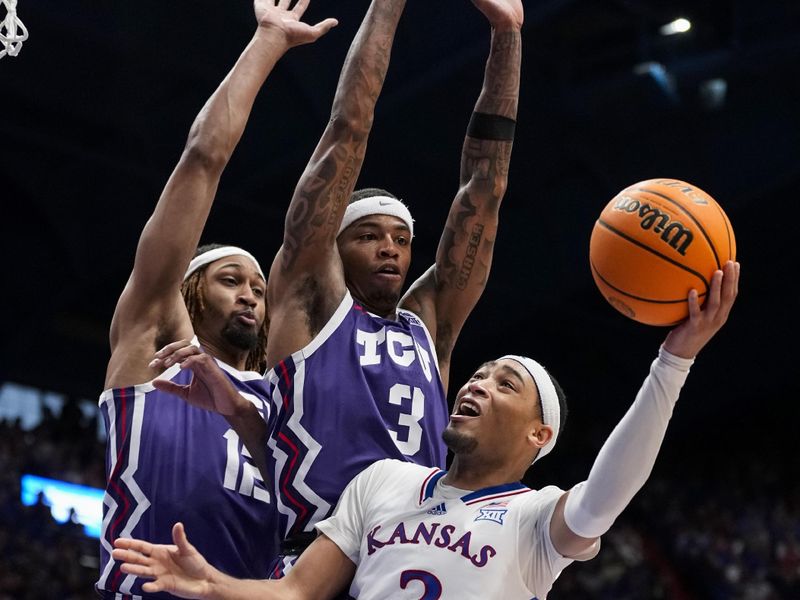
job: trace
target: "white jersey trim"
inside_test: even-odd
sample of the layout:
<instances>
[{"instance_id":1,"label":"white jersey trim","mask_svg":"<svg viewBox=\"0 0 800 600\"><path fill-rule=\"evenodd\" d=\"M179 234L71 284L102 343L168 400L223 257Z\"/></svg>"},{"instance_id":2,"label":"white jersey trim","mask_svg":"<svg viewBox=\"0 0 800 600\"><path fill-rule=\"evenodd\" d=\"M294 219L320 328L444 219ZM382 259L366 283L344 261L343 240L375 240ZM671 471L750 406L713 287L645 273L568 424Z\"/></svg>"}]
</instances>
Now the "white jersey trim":
<instances>
[{"instance_id":1,"label":"white jersey trim","mask_svg":"<svg viewBox=\"0 0 800 600\"><path fill-rule=\"evenodd\" d=\"M119 537L130 537L132 530L138 523L143 513L150 507L151 503L136 482L134 476L138 468L143 420L146 398L144 391L138 389L134 391L131 429L130 448L128 454L128 466L120 477L130 491L136 503L136 507L130 516L123 530L119 532ZM108 406L109 422L109 444L112 449L110 472L113 473L117 463L116 414L112 392L110 398L104 394ZM101 543L111 556L112 550L105 537L108 524L115 515L118 506L106 491L103 501L109 508L102 525ZM110 557L98 582L98 587L102 588L106 583L111 570L116 563L115 559ZM120 591L125 594L130 594L130 590L137 577L128 574L120 587Z\"/></svg>"},{"instance_id":2,"label":"white jersey trim","mask_svg":"<svg viewBox=\"0 0 800 600\"><path fill-rule=\"evenodd\" d=\"M121 389L132 389L133 393L132 403L133 411L130 448L128 455L129 465L120 477L127 486L138 504L130 516L126 527L119 533L120 537L128 537L141 518L142 514L150 507L151 503L136 482L134 476L138 468L142 427L147 393L156 389L150 381L145 383L106 389L99 395L98 406L107 406L109 420L108 443L110 450L110 462L109 473L113 473L116 467L118 452L116 417L116 408L113 391ZM111 521L117 514L118 504L107 492L102 500L108 509L102 523L102 533L100 540L102 547L111 555L113 549L105 538L105 533ZM216 362L223 370L241 381L261 380L263 375L252 371L240 371L215 358ZM110 557L97 582L98 589L103 589L112 570L117 561ZM264 418L270 407L251 394L240 391L241 395L255 406ZM182 370L179 364L174 364L156 378L171 380ZM130 589L136 578L132 575L127 575L119 589L123 594L130 595ZM191 340L192 345L199 346L199 341L196 336Z\"/></svg>"},{"instance_id":3,"label":"white jersey trim","mask_svg":"<svg viewBox=\"0 0 800 600\"><path fill-rule=\"evenodd\" d=\"M213 357L219 366L225 371L241 381L250 381L263 379L264 375L254 371L241 371L214 357ZM98 403L101 405L106 396L113 395L113 389L125 389L132 388L137 392L141 391L146 393L156 389L152 384L153 380L130 386L118 386L106 389L101 393ZM180 364L175 364L168 368L154 379L172 379L180 370ZM199 339L195 336L191 339L191 344L200 347Z\"/></svg>"},{"instance_id":4,"label":"white jersey trim","mask_svg":"<svg viewBox=\"0 0 800 600\"><path fill-rule=\"evenodd\" d=\"M116 421L116 408L112 394L110 402L107 396L106 391L101 395L99 405L106 401L108 408L109 429L107 443L110 450L110 462L109 473L113 473L117 462L117 455L116 428L114 425ZM102 523L100 541L101 545L108 553L110 557L113 549L105 538L105 533L111 520L116 512L118 505L108 493L104 493L103 502L108 508ZM97 583L98 589L103 589L107 579L114 564L114 558L109 558L102 573Z\"/></svg>"},{"instance_id":5,"label":"white jersey trim","mask_svg":"<svg viewBox=\"0 0 800 600\"><path fill-rule=\"evenodd\" d=\"M316 507L313 513L309 518L309 525L304 529L312 532L314 525L330 510L331 505L318 495L314 491L305 481L308 472L315 461L321 449L319 442L304 428L300 422L304 414L304 402L305 360L299 360L295 365L295 373L293 379L293 393L291 401L293 406L292 415L287 422L287 426L308 449L292 481L292 485L302 496L304 500ZM272 452L276 462L276 473L282 473L289 456L278 447L274 437L270 436L267 443ZM296 520L296 513L283 502L280 489L275 489L278 511L287 517L287 530L291 530ZM280 389L276 383L273 393L272 401L279 411L282 404L282 399Z\"/></svg>"},{"instance_id":6,"label":"white jersey trim","mask_svg":"<svg viewBox=\"0 0 800 600\"><path fill-rule=\"evenodd\" d=\"M331 335L337 330L339 326L344 320L354 304L354 301L348 289L336 310L328 321L316 336L305 347L291 355L291 356L296 365L299 360L308 358L320 347L324 344Z\"/></svg>"},{"instance_id":7,"label":"white jersey trim","mask_svg":"<svg viewBox=\"0 0 800 600\"><path fill-rule=\"evenodd\" d=\"M126 389L133 389L135 395L147 393L156 389L152 384L152 380L147 382L130 386L121 386L105 389L100 395L98 405L102 405L104 402L113 403L113 394L115 390ZM175 377L180 370L180 364L175 364L167 369L156 378L161 379L166 379L170 380Z\"/></svg>"},{"instance_id":8,"label":"white jersey trim","mask_svg":"<svg viewBox=\"0 0 800 600\"><path fill-rule=\"evenodd\" d=\"M405 309L398 309L397 311L398 315L403 314L414 317L418 321L420 326L424 332L430 348L431 349L433 361L436 367L438 375L441 380L441 374L439 370L439 362L435 344L424 322L421 317L412 311Z\"/></svg>"}]
</instances>

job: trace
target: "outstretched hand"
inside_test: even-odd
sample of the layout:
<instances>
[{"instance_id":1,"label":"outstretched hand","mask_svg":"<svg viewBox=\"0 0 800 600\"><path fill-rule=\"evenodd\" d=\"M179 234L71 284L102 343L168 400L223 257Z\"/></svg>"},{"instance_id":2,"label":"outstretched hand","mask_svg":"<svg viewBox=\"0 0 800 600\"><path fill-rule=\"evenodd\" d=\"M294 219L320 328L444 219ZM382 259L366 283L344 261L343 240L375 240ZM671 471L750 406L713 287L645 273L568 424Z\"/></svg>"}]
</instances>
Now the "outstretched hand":
<instances>
[{"instance_id":1,"label":"outstretched hand","mask_svg":"<svg viewBox=\"0 0 800 600\"><path fill-rule=\"evenodd\" d=\"M701 309L697 291L692 289L688 297L689 318L670 332L664 343L664 348L670 353L683 358L694 358L699 352L726 322L738 292L740 266L738 262L728 261L721 270L715 271L705 304Z\"/></svg>"},{"instance_id":2,"label":"outstretched hand","mask_svg":"<svg viewBox=\"0 0 800 600\"><path fill-rule=\"evenodd\" d=\"M519 30L523 24L524 14L522 0L472 0L473 4L484 14L494 29L499 30L515 29Z\"/></svg>"},{"instance_id":3,"label":"outstretched hand","mask_svg":"<svg viewBox=\"0 0 800 600\"><path fill-rule=\"evenodd\" d=\"M191 370L193 374L192 381L186 385L181 385L165 379L155 379L152 383L155 388L177 396L193 406L228 416L234 415L244 406L248 406L248 401L240 395L227 376L213 358L188 340L182 340L169 344L157 352L150 366L154 368L167 368L175 364L180 364L181 368Z\"/></svg>"},{"instance_id":4,"label":"outstretched hand","mask_svg":"<svg viewBox=\"0 0 800 600\"><path fill-rule=\"evenodd\" d=\"M143 584L142 590L148 593L167 592L183 598L207 598L211 591L211 583L216 571L187 539L182 523L177 523L173 526L172 533L174 545L153 544L145 541L128 538L119 538L113 542L115 547L111 556L116 560L122 562L121 572L152 580Z\"/></svg>"},{"instance_id":5,"label":"outstretched hand","mask_svg":"<svg viewBox=\"0 0 800 600\"><path fill-rule=\"evenodd\" d=\"M291 9L292 0L254 0L255 15L260 27L277 31L284 36L288 47L312 43L321 37L338 24L338 20L331 18L326 19L314 25L300 21L309 4L309 0L297 0Z\"/></svg>"}]
</instances>

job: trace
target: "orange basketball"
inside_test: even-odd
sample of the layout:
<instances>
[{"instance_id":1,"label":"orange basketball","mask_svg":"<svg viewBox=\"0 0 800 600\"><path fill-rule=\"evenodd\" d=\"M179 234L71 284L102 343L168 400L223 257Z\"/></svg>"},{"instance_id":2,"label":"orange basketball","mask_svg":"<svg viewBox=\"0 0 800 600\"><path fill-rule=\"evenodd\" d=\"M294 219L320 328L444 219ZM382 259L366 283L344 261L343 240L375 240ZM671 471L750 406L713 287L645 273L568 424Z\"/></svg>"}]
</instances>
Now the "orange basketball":
<instances>
[{"instance_id":1,"label":"orange basketball","mask_svg":"<svg viewBox=\"0 0 800 600\"><path fill-rule=\"evenodd\" d=\"M713 273L729 260L735 260L736 246L733 230L727 217L716 201L702 190L686 182L670 179L652 179L637 183L625 189L609 202L594 225L590 243L590 261L593 277L601 292L611 305L627 317L649 325L673 325L688 317L687 295L692 288L696 289L702 303L707 295Z\"/></svg>"}]
</instances>

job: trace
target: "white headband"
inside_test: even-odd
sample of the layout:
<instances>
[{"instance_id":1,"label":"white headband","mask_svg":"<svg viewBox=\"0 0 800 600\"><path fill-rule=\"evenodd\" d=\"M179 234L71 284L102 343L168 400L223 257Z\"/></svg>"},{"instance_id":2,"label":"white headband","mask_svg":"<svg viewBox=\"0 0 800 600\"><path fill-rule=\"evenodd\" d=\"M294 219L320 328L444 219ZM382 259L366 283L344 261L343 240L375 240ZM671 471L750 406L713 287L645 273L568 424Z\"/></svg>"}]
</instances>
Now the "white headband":
<instances>
[{"instance_id":1,"label":"white headband","mask_svg":"<svg viewBox=\"0 0 800 600\"><path fill-rule=\"evenodd\" d=\"M375 196L356 201L348 205L338 232L337 236L355 221L363 217L370 215L387 215L396 217L402 220L409 228L411 236L413 240L413 219L407 206L398 199L385 196Z\"/></svg>"},{"instance_id":2,"label":"white headband","mask_svg":"<svg viewBox=\"0 0 800 600\"><path fill-rule=\"evenodd\" d=\"M242 255L248 257L254 264L259 274L266 280L266 278L258 262L252 254L240 248L232 246L224 246L204 252L192 259L184 275L184 281L200 268L206 265L226 257L237 255Z\"/></svg>"},{"instance_id":3,"label":"white headband","mask_svg":"<svg viewBox=\"0 0 800 600\"><path fill-rule=\"evenodd\" d=\"M550 453L554 447L559 433L560 419L560 407L557 393L550 377L544 367L532 359L515 355L506 355L499 358L513 360L523 365L532 377L538 390L542 409L542 418L544 423L553 429L553 435L546 445L542 447L533 462L535 462Z\"/></svg>"}]
</instances>

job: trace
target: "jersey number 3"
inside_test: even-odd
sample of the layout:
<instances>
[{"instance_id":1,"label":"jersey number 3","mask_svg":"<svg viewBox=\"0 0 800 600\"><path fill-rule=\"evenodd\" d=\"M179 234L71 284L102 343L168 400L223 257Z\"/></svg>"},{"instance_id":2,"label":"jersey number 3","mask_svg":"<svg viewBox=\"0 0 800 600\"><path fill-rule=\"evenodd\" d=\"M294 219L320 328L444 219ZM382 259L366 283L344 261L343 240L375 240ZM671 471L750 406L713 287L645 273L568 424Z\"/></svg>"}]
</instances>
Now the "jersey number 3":
<instances>
[{"instance_id":1,"label":"jersey number 3","mask_svg":"<svg viewBox=\"0 0 800 600\"><path fill-rule=\"evenodd\" d=\"M420 448L423 430L419 422L424 417L425 399L422 390L416 387L412 388L405 384L397 383L390 388L389 403L393 405L402 406L404 400L411 400L411 412L400 412L397 424L408 432L405 441L399 439L399 433L389 428L388 433L402 454L408 456L416 454Z\"/></svg>"}]
</instances>

